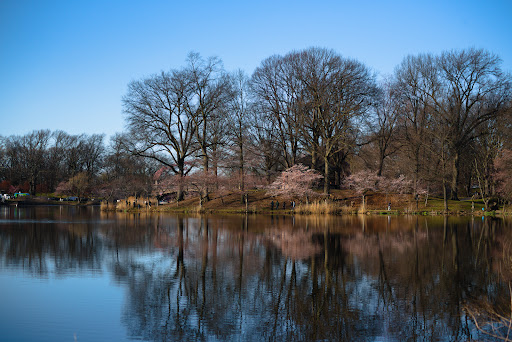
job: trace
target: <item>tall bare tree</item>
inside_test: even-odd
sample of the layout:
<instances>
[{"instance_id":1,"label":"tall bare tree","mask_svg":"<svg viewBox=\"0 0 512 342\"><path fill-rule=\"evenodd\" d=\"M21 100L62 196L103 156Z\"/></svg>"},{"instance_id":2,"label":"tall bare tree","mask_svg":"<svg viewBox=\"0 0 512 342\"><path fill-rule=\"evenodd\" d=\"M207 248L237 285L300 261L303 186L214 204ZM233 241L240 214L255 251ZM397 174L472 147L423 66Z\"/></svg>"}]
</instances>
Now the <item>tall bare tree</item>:
<instances>
[{"instance_id":1,"label":"tall bare tree","mask_svg":"<svg viewBox=\"0 0 512 342\"><path fill-rule=\"evenodd\" d=\"M501 69L499 57L485 50L472 48L465 50L444 52L437 60L439 70L443 83L441 98L434 98L436 113L445 125L445 129L450 132L450 145L452 156L452 166L451 195L452 199L458 199L458 192L461 154L468 144L484 132L479 128L491 120L495 120L503 115L512 96L512 80L510 76L504 73Z\"/></svg>"},{"instance_id":2,"label":"tall bare tree","mask_svg":"<svg viewBox=\"0 0 512 342\"><path fill-rule=\"evenodd\" d=\"M398 120L400 112L400 108L396 99L396 87L393 80L387 79L381 83L378 99L374 105L373 115L369 116L368 124L370 137L369 138L371 144L375 145L377 152L377 176L381 176L383 172L385 160L397 152L400 148L400 143L398 137Z\"/></svg>"},{"instance_id":3,"label":"tall bare tree","mask_svg":"<svg viewBox=\"0 0 512 342\"><path fill-rule=\"evenodd\" d=\"M302 86L302 103L304 107L301 113L301 136L307 145L312 146L323 157L324 193L328 194L330 190L330 165L332 157L342 150L348 148L349 137L353 136L354 120L361 115L367 112L375 97L377 88L374 77L368 68L358 61L343 58L332 50L316 48L312 48L296 53L295 73Z\"/></svg>"},{"instance_id":4,"label":"tall bare tree","mask_svg":"<svg viewBox=\"0 0 512 342\"><path fill-rule=\"evenodd\" d=\"M104 141L104 134L93 134L89 136L86 136L84 140L83 151L83 158L84 168L90 181L94 175L97 174L102 165L102 161L104 156L105 150Z\"/></svg>"},{"instance_id":5,"label":"tall bare tree","mask_svg":"<svg viewBox=\"0 0 512 342\"><path fill-rule=\"evenodd\" d=\"M47 153L49 146L51 135L50 130L37 130L23 136L11 136L6 139L5 144L5 151L7 163L12 170L15 176L14 183L21 184L28 181L29 187L29 192L35 196L37 185L41 183L42 177L44 177L43 173L48 171L47 166Z\"/></svg>"},{"instance_id":6,"label":"tall bare tree","mask_svg":"<svg viewBox=\"0 0 512 342\"><path fill-rule=\"evenodd\" d=\"M210 166L210 151L213 143L219 138L216 134L219 127L216 124L227 112L225 107L229 102L233 95L229 76L224 72L221 60L216 57L211 57L205 60L197 53L193 52L188 55L188 65L186 71L191 87L191 93L190 102L186 109L189 113L190 118L194 119L196 140L202 161L202 167L205 174L208 174ZM202 195L204 199L208 200L208 188L207 187ZM213 146L215 152L217 146Z\"/></svg>"},{"instance_id":7,"label":"tall bare tree","mask_svg":"<svg viewBox=\"0 0 512 342\"><path fill-rule=\"evenodd\" d=\"M209 159L210 135L211 126L216 120L218 115L225 111L224 108L232 97L230 79L223 69L221 60L215 57L211 57L205 60L197 53L191 52L188 57L188 66L185 70L191 87L191 92L190 103L187 109L190 117L194 120L196 127L195 133L202 160L203 171L208 172L210 157Z\"/></svg>"},{"instance_id":8,"label":"tall bare tree","mask_svg":"<svg viewBox=\"0 0 512 342\"><path fill-rule=\"evenodd\" d=\"M246 158L247 150L247 141L250 137L249 132L249 122L250 112L249 91L248 84L249 80L247 76L242 70L238 70L232 77L232 87L234 91L234 95L230 104L230 113L231 118L229 126L230 128L230 136L232 144L235 148L237 157L237 163L239 183L239 190L244 191L245 189Z\"/></svg>"},{"instance_id":9,"label":"tall bare tree","mask_svg":"<svg viewBox=\"0 0 512 342\"><path fill-rule=\"evenodd\" d=\"M194 139L197 129L195 112L190 111L191 101L193 90L187 71L172 70L158 75L154 75L142 80L131 82L128 87L128 92L123 98L124 112L126 116L127 124L132 140L129 148L134 154L155 160L168 167L176 174L182 178L190 171L193 164L189 163L189 159L194 153ZM178 192L178 201L183 198L182 186Z\"/></svg>"},{"instance_id":10,"label":"tall bare tree","mask_svg":"<svg viewBox=\"0 0 512 342\"><path fill-rule=\"evenodd\" d=\"M250 122L249 127L249 133L250 137L247 150L254 158L259 167L252 170L257 174L263 174L268 184L270 184L272 177L277 173L279 166L281 157L280 150L275 147L276 136L278 135L277 129L271 120L269 120L266 112L260 108L261 103L254 103L255 110L251 111L249 118Z\"/></svg>"},{"instance_id":11,"label":"tall bare tree","mask_svg":"<svg viewBox=\"0 0 512 342\"><path fill-rule=\"evenodd\" d=\"M273 145L276 146L282 156L281 160L283 168L288 168L296 164L297 157L299 150L299 134L298 130L299 116L299 112L297 106L298 97L296 79L291 70L291 64L289 58L275 55L264 60L252 75L251 82L252 91L258 103L258 107L265 115L264 119L269 121L275 127L273 141Z\"/></svg>"},{"instance_id":12,"label":"tall bare tree","mask_svg":"<svg viewBox=\"0 0 512 342\"><path fill-rule=\"evenodd\" d=\"M299 152L303 149L310 155L312 167L318 167L321 161L324 177L324 192L329 194L330 186L331 165L338 152L350 150L349 144L353 141L354 131L354 119L368 110L376 89L374 78L369 69L357 61L343 58L332 50L317 48L310 48L305 50L292 52L284 56L273 56L263 61L252 77L252 87L257 100L276 130L275 144L279 147L283 157L284 167L289 168L296 163Z\"/></svg>"},{"instance_id":13,"label":"tall bare tree","mask_svg":"<svg viewBox=\"0 0 512 342\"><path fill-rule=\"evenodd\" d=\"M434 138L432 134L433 114L431 98L437 96L440 87L439 82L436 78L435 58L431 55L407 56L402 63L398 66L395 72L396 84L396 93L395 100L400 114L399 123L400 135L403 141L402 152L406 159L404 171L412 175L415 192L418 187L418 183L422 180L429 182L431 176L437 177L437 173L430 172L430 166L434 164L432 158L440 154L433 141Z\"/></svg>"}]
</instances>

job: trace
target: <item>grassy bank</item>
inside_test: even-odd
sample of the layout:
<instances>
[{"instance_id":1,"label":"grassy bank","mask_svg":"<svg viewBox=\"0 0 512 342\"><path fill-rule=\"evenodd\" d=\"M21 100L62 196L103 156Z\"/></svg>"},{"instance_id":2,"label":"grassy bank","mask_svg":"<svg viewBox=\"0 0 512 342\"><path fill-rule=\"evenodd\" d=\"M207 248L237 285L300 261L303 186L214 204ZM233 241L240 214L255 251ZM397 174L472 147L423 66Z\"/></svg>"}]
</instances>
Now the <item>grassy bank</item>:
<instances>
[{"instance_id":1,"label":"grassy bank","mask_svg":"<svg viewBox=\"0 0 512 342\"><path fill-rule=\"evenodd\" d=\"M173 202L165 204L157 204L156 199L132 198L114 203L102 203L102 210L131 212L144 211L174 212L185 213L248 213L301 214L356 214L360 213L394 215L408 214L435 215L449 214L454 215L475 215L512 214L512 207L494 212L481 211L484 206L483 201L460 200L460 201L448 201L448 213L445 212L443 199L437 198L431 198L427 201L422 199L416 203L412 195L392 194L372 194L366 197L364 207L362 202L362 198L349 191L343 190L336 190L327 198L319 194L307 202L303 199L293 199L297 205L292 209L292 199L280 197L271 197L263 190L252 190L247 192L249 201L245 203L242 193L211 193L209 200L201 204L198 197L191 197L179 202ZM148 205L151 200L151 206Z\"/></svg>"}]
</instances>

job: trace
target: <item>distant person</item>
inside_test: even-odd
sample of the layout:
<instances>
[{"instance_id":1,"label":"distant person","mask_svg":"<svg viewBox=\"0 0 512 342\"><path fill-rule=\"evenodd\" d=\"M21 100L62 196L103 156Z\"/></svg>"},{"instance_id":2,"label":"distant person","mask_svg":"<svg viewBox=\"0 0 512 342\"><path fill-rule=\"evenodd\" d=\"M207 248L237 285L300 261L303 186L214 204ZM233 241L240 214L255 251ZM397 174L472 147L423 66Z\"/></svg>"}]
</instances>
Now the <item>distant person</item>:
<instances>
[{"instance_id":1,"label":"distant person","mask_svg":"<svg viewBox=\"0 0 512 342\"><path fill-rule=\"evenodd\" d=\"M279 201L276 201L276 209L279 209Z\"/></svg>"},{"instance_id":2,"label":"distant person","mask_svg":"<svg viewBox=\"0 0 512 342\"><path fill-rule=\"evenodd\" d=\"M389 201L388 206L388 211L392 210L391 209L391 204Z\"/></svg>"},{"instance_id":3,"label":"distant person","mask_svg":"<svg viewBox=\"0 0 512 342\"><path fill-rule=\"evenodd\" d=\"M272 200L270 204L271 210L275 209L274 208L274 201Z\"/></svg>"},{"instance_id":4,"label":"distant person","mask_svg":"<svg viewBox=\"0 0 512 342\"><path fill-rule=\"evenodd\" d=\"M283 209L286 209L286 202L283 202Z\"/></svg>"}]
</instances>

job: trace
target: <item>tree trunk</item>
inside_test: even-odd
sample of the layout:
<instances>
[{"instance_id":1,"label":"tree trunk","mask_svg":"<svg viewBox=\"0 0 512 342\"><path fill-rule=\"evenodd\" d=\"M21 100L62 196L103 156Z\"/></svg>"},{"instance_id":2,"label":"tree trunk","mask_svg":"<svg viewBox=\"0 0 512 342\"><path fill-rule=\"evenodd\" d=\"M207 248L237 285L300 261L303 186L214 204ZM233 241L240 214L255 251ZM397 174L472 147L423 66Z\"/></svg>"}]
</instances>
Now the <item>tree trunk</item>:
<instances>
[{"instance_id":1,"label":"tree trunk","mask_svg":"<svg viewBox=\"0 0 512 342\"><path fill-rule=\"evenodd\" d=\"M207 180L209 176L208 171L209 173L209 161L208 156L206 153L206 147L203 152L203 165L205 177L206 177L205 180ZM208 186L205 186L203 190L200 192L200 196L206 203L209 199L209 190Z\"/></svg>"},{"instance_id":2,"label":"tree trunk","mask_svg":"<svg viewBox=\"0 0 512 342\"><path fill-rule=\"evenodd\" d=\"M460 170L459 171L460 162L459 153L460 152L456 151L454 156L452 173L451 192L451 200L459 200L458 195L458 186Z\"/></svg>"},{"instance_id":3,"label":"tree trunk","mask_svg":"<svg viewBox=\"0 0 512 342\"><path fill-rule=\"evenodd\" d=\"M380 176L382 175L384 160L385 157L382 152L381 152L379 156L379 160L377 176L381 177Z\"/></svg>"},{"instance_id":4,"label":"tree trunk","mask_svg":"<svg viewBox=\"0 0 512 342\"><path fill-rule=\"evenodd\" d=\"M178 171L179 173L178 186L176 198L177 202L178 202L184 199L183 185L183 181L185 176L185 166L184 159L180 159L179 161L178 159Z\"/></svg>"},{"instance_id":5,"label":"tree trunk","mask_svg":"<svg viewBox=\"0 0 512 342\"><path fill-rule=\"evenodd\" d=\"M30 173L29 190L29 192L30 194L35 196L36 194L37 176L37 172L35 171Z\"/></svg>"},{"instance_id":6,"label":"tree trunk","mask_svg":"<svg viewBox=\"0 0 512 342\"><path fill-rule=\"evenodd\" d=\"M328 195L330 191L329 174L329 161L328 157L324 157L324 194L327 195Z\"/></svg>"},{"instance_id":7,"label":"tree trunk","mask_svg":"<svg viewBox=\"0 0 512 342\"><path fill-rule=\"evenodd\" d=\"M239 146L239 175L240 179L239 190L244 191L245 189L244 169L244 160L243 147L241 143Z\"/></svg>"},{"instance_id":8,"label":"tree trunk","mask_svg":"<svg viewBox=\"0 0 512 342\"><path fill-rule=\"evenodd\" d=\"M36 195L35 185L35 181L31 180L29 183L29 193L34 196Z\"/></svg>"},{"instance_id":9,"label":"tree trunk","mask_svg":"<svg viewBox=\"0 0 512 342\"><path fill-rule=\"evenodd\" d=\"M213 172L215 176L215 187L217 191L219 189L218 178L218 161L217 148L217 144L214 144L212 148L212 156L213 156L212 160L212 164Z\"/></svg>"},{"instance_id":10,"label":"tree trunk","mask_svg":"<svg viewBox=\"0 0 512 342\"><path fill-rule=\"evenodd\" d=\"M413 188L414 193L417 193L418 187L418 183L420 171L420 154L419 147L416 147L414 155L415 163L415 168L413 178L413 182L414 190Z\"/></svg>"},{"instance_id":11,"label":"tree trunk","mask_svg":"<svg viewBox=\"0 0 512 342\"><path fill-rule=\"evenodd\" d=\"M448 212L448 208L447 191L447 185L445 180L443 178L443 191L444 207L444 211L447 212Z\"/></svg>"}]
</instances>

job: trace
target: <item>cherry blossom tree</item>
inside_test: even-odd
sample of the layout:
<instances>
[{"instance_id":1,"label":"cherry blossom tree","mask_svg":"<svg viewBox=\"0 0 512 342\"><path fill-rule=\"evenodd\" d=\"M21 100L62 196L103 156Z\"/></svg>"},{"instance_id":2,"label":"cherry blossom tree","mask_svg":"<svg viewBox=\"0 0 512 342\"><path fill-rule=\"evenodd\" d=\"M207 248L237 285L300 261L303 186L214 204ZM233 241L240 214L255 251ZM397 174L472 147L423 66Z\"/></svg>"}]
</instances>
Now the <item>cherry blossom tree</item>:
<instances>
[{"instance_id":1,"label":"cherry blossom tree","mask_svg":"<svg viewBox=\"0 0 512 342\"><path fill-rule=\"evenodd\" d=\"M384 192L387 194L392 193L399 194L410 193L414 191L412 180L403 175L396 178L390 178L382 176L378 176L376 172L368 171L360 171L360 172L353 174L346 178L344 183L345 187L352 189L358 194L362 196L363 202L363 207L365 204L366 194L371 191L377 192L378 191ZM421 195L425 195L429 192L421 187L417 187L416 191L417 199Z\"/></svg>"},{"instance_id":2,"label":"cherry blossom tree","mask_svg":"<svg viewBox=\"0 0 512 342\"><path fill-rule=\"evenodd\" d=\"M184 199L185 193L184 191L189 181L187 177L189 173L193 169L195 160L184 162L184 165L188 167L188 171L184 174L175 173L173 168L169 166L163 166L159 169L153 174L153 187L156 193L161 196L167 193L176 193L176 200L180 201Z\"/></svg>"},{"instance_id":3,"label":"cherry blossom tree","mask_svg":"<svg viewBox=\"0 0 512 342\"><path fill-rule=\"evenodd\" d=\"M408 179L405 175L401 174L398 178L393 179L392 178L390 183L391 187L391 191L397 193L401 194L405 193L409 193L413 190L412 185L412 180Z\"/></svg>"},{"instance_id":4,"label":"cherry blossom tree","mask_svg":"<svg viewBox=\"0 0 512 342\"><path fill-rule=\"evenodd\" d=\"M381 191L386 193L386 202L388 202L388 194L398 194L411 193L414 191L413 187L413 183L411 179L407 178L405 175L401 174L398 178L390 178L382 176L380 177L377 186L377 191ZM416 193L416 200L419 200L419 195L420 194Z\"/></svg>"},{"instance_id":5,"label":"cherry blossom tree","mask_svg":"<svg viewBox=\"0 0 512 342\"><path fill-rule=\"evenodd\" d=\"M365 198L367 193L371 191L378 191L380 183L382 183L384 179L383 177L377 175L377 173L370 171L361 171L347 177L344 182L344 185L348 188L352 189L358 194L362 196L362 201L363 209L365 206Z\"/></svg>"},{"instance_id":6,"label":"cherry blossom tree","mask_svg":"<svg viewBox=\"0 0 512 342\"><path fill-rule=\"evenodd\" d=\"M56 193L61 194L70 194L71 192L71 186L69 181L63 181L59 183L56 189Z\"/></svg>"},{"instance_id":7,"label":"cherry blossom tree","mask_svg":"<svg viewBox=\"0 0 512 342\"><path fill-rule=\"evenodd\" d=\"M61 193L66 193L75 195L79 198L83 196L89 189L90 183L86 172L81 172L76 175L72 177L66 182L61 182L57 187L56 192Z\"/></svg>"},{"instance_id":8,"label":"cherry blossom tree","mask_svg":"<svg viewBox=\"0 0 512 342\"><path fill-rule=\"evenodd\" d=\"M430 192L428 187L422 186L417 186L416 193L418 197L418 200L422 195L424 198L424 200L425 208L428 204L428 200Z\"/></svg>"},{"instance_id":9,"label":"cherry blossom tree","mask_svg":"<svg viewBox=\"0 0 512 342\"><path fill-rule=\"evenodd\" d=\"M317 171L310 169L302 164L296 164L281 173L273 183L268 188L268 193L273 196L296 197L300 198L304 196L308 202L308 196L314 193L312 189L315 183L323 177Z\"/></svg>"},{"instance_id":10,"label":"cherry blossom tree","mask_svg":"<svg viewBox=\"0 0 512 342\"><path fill-rule=\"evenodd\" d=\"M186 180L186 176L177 175L172 173L172 171L166 169L166 167L163 167L154 174L153 179L154 183L153 188L157 195L161 196L165 194L174 193L176 194L176 200L178 201L183 199Z\"/></svg>"},{"instance_id":11,"label":"cherry blossom tree","mask_svg":"<svg viewBox=\"0 0 512 342\"><path fill-rule=\"evenodd\" d=\"M217 183L217 176L212 172L199 171L194 173L183 178L184 183L187 187L191 188L193 192L197 192L199 196L199 203L201 207L203 203L208 201L208 190L214 187Z\"/></svg>"}]
</instances>

